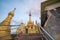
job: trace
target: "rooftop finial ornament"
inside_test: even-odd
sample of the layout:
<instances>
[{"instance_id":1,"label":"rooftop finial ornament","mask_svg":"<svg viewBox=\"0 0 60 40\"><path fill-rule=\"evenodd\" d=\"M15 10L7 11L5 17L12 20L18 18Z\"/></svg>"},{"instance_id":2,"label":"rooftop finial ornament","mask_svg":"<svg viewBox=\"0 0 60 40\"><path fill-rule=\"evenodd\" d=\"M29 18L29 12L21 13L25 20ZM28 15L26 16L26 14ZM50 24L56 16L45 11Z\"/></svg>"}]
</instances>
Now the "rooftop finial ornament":
<instances>
[{"instance_id":1,"label":"rooftop finial ornament","mask_svg":"<svg viewBox=\"0 0 60 40\"><path fill-rule=\"evenodd\" d=\"M29 11L29 16L31 16L31 11Z\"/></svg>"},{"instance_id":2,"label":"rooftop finial ornament","mask_svg":"<svg viewBox=\"0 0 60 40\"><path fill-rule=\"evenodd\" d=\"M16 8L13 9L16 10Z\"/></svg>"},{"instance_id":3,"label":"rooftop finial ornament","mask_svg":"<svg viewBox=\"0 0 60 40\"><path fill-rule=\"evenodd\" d=\"M14 16L14 13L16 9L15 7L14 10L10 11L9 14L10 15Z\"/></svg>"}]
</instances>

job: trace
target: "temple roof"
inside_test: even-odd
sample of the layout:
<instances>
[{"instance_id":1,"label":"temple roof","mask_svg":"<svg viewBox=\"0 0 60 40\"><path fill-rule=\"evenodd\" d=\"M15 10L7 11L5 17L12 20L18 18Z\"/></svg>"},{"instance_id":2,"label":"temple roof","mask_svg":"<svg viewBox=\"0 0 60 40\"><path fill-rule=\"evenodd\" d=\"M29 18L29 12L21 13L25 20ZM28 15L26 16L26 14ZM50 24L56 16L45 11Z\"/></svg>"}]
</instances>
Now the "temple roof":
<instances>
[{"instance_id":1,"label":"temple roof","mask_svg":"<svg viewBox=\"0 0 60 40\"><path fill-rule=\"evenodd\" d=\"M45 10L43 9L47 6L58 3L60 2L59 0L48 0L46 1L45 1L41 3L41 8L43 12Z\"/></svg>"}]
</instances>

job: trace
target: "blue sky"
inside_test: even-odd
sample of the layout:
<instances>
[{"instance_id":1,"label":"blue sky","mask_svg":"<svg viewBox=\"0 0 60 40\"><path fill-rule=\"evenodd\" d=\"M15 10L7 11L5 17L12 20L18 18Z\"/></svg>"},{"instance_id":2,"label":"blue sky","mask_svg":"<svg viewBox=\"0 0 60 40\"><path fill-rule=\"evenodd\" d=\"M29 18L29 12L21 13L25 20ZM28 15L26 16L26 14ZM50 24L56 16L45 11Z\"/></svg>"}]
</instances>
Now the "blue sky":
<instances>
[{"instance_id":1,"label":"blue sky","mask_svg":"<svg viewBox=\"0 0 60 40\"><path fill-rule=\"evenodd\" d=\"M13 18L11 22L11 24L16 25L18 25L22 22L27 23L29 19L29 11L31 11L32 16L32 20L35 22L36 21L40 22L40 18L39 20L40 15L40 11L41 7L40 9L41 5L41 1L42 2L46 0L0 0L0 22L1 22L7 17L9 12L15 8L16 8L16 10ZM11 30L11 33L14 33L16 29L14 29L12 28L19 28L17 27L11 27L11 29L12 29L14 30Z\"/></svg>"}]
</instances>

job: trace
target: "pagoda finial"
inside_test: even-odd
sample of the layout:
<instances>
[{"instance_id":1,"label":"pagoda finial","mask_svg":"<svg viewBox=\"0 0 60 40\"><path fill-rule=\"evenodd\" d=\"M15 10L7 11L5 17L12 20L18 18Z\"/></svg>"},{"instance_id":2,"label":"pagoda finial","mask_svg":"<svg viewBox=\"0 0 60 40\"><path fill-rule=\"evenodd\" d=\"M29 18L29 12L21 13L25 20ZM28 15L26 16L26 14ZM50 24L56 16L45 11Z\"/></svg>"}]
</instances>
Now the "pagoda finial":
<instances>
[{"instance_id":1,"label":"pagoda finial","mask_svg":"<svg viewBox=\"0 0 60 40\"><path fill-rule=\"evenodd\" d=\"M31 16L31 10L29 13L29 16Z\"/></svg>"},{"instance_id":2,"label":"pagoda finial","mask_svg":"<svg viewBox=\"0 0 60 40\"><path fill-rule=\"evenodd\" d=\"M32 22L31 15L31 11L29 11L29 22Z\"/></svg>"},{"instance_id":3,"label":"pagoda finial","mask_svg":"<svg viewBox=\"0 0 60 40\"><path fill-rule=\"evenodd\" d=\"M15 7L13 10L9 12L9 16L10 15L14 16L14 13L16 9Z\"/></svg>"}]
</instances>

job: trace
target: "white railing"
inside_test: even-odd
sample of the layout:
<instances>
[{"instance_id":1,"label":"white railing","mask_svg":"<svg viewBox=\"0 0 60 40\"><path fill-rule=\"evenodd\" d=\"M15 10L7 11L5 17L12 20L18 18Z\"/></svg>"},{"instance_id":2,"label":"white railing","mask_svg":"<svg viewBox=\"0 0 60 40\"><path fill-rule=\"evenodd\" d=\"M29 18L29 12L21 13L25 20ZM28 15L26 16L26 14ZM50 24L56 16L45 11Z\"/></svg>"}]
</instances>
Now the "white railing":
<instances>
[{"instance_id":1,"label":"white railing","mask_svg":"<svg viewBox=\"0 0 60 40\"><path fill-rule=\"evenodd\" d=\"M55 40L44 28L40 26L40 27L44 33L43 32L43 36L45 32L46 35L44 36L48 35L48 36L51 40ZM47 37L46 39L48 39Z\"/></svg>"}]
</instances>

